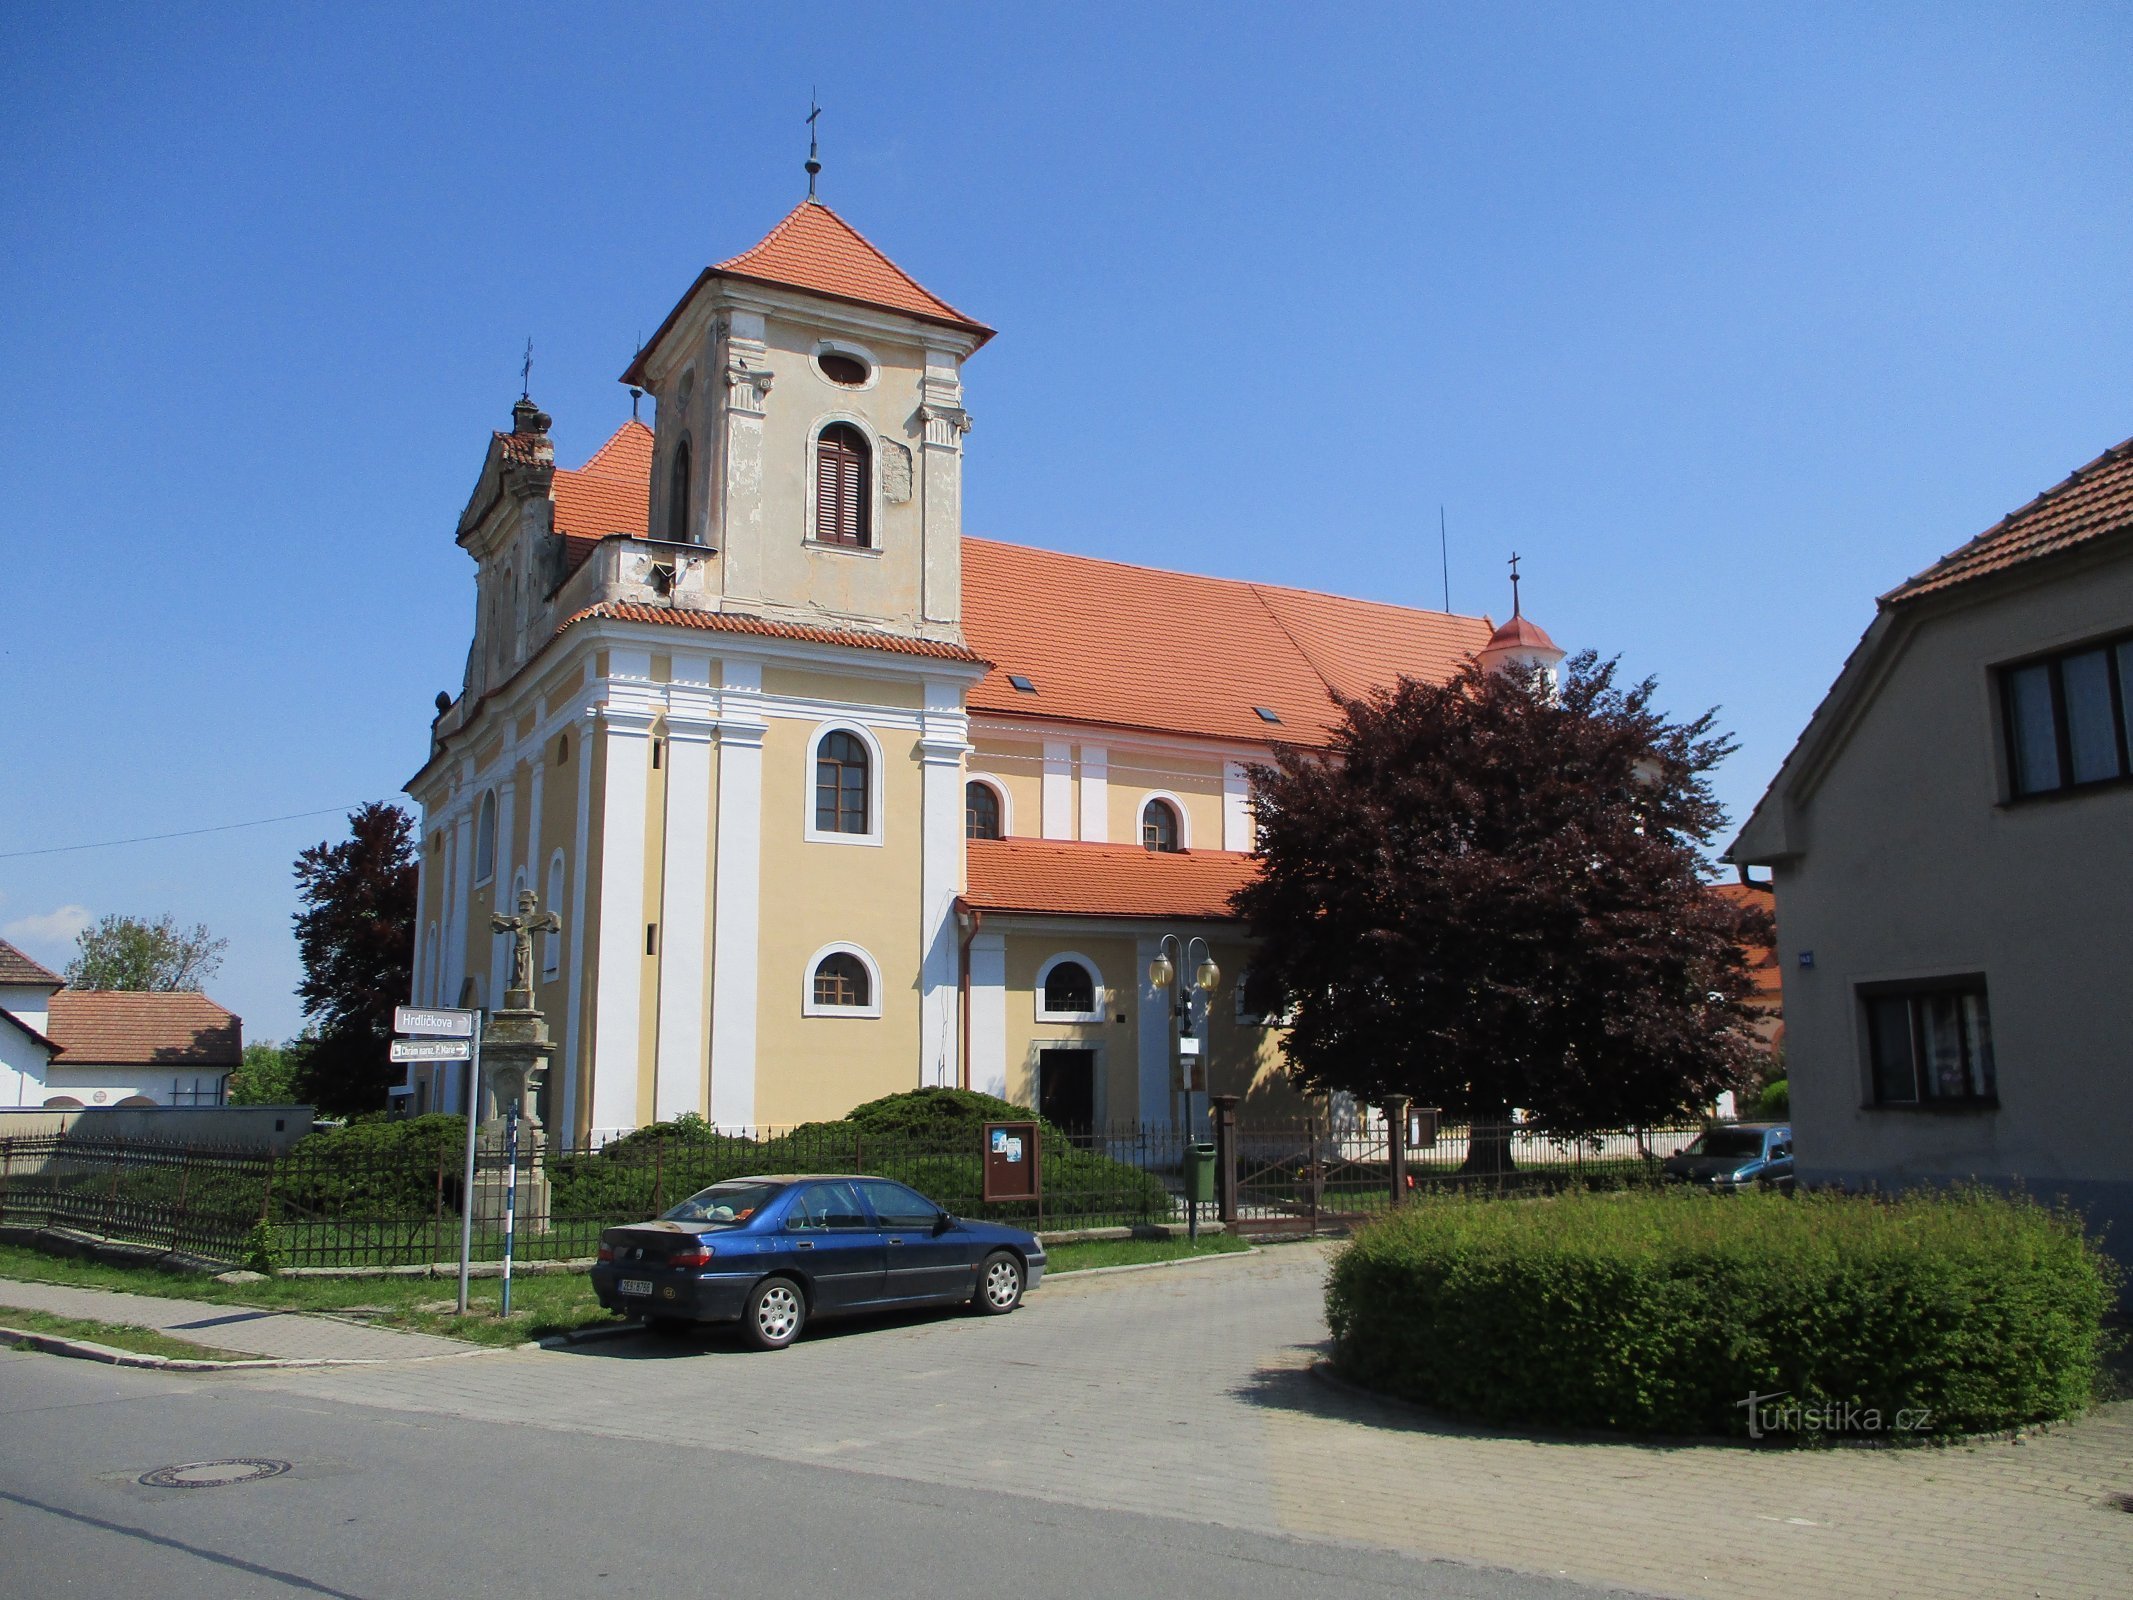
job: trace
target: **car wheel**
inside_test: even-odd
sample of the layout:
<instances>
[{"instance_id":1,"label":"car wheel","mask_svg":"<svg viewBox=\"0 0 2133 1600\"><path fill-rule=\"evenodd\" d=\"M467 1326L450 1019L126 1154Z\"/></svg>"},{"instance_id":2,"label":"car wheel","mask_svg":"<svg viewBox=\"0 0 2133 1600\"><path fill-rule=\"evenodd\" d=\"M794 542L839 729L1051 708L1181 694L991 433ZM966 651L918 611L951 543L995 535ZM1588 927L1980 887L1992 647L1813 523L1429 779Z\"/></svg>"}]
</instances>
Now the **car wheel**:
<instances>
[{"instance_id":1,"label":"car wheel","mask_svg":"<svg viewBox=\"0 0 2133 1600\"><path fill-rule=\"evenodd\" d=\"M1003 1315L1013 1311L1021 1303L1025 1281L1024 1267L1018 1257L1006 1250L987 1256L979 1269L977 1291L972 1300L973 1309L985 1315Z\"/></svg>"},{"instance_id":2,"label":"car wheel","mask_svg":"<svg viewBox=\"0 0 2133 1600\"><path fill-rule=\"evenodd\" d=\"M748 1296L742 1320L743 1332L749 1343L759 1350L775 1350L785 1348L797 1338L806 1320L806 1304L799 1286L789 1278L771 1277L757 1284Z\"/></svg>"}]
</instances>

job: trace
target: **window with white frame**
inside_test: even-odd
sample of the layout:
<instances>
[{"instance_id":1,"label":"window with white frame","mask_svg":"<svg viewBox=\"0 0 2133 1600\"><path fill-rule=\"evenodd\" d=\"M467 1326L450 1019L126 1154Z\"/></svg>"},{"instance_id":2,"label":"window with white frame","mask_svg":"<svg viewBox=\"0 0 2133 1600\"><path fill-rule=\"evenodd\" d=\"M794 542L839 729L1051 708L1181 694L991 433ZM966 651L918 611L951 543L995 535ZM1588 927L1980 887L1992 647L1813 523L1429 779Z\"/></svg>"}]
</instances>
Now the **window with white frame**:
<instances>
[{"instance_id":1,"label":"window with white frame","mask_svg":"<svg viewBox=\"0 0 2133 1600\"><path fill-rule=\"evenodd\" d=\"M1055 954L1040 967L1034 984L1037 1020L1054 1022L1102 1022L1105 1018L1106 991L1097 965L1087 957L1072 951Z\"/></svg>"},{"instance_id":2,"label":"window with white frame","mask_svg":"<svg viewBox=\"0 0 2133 1600\"><path fill-rule=\"evenodd\" d=\"M803 996L804 1016L878 1018L881 1014L881 980L878 966L864 949L854 944L840 943L826 946L811 957L806 967L806 984Z\"/></svg>"},{"instance_id":3,"label":"window with white frame","mask_svg":"<svg viewBox=\"0 0 2133 1600\"><path fill-rule=\"evenodd\" d=\"M1181 814L1177 806L1167 798L1151 798L1144 803L1141 815L1141 841L1145 849L1160 853L1176 853L1184 848Z\"/></svg>"},{"instance_id":4,"label":"window with white frame","mask_svg":"<svg viewBox=\"0 0 2133 1600\"><path fill-rule=\"evenodd\" d=\"M966 783L966 838L996 841L1003 837L1002 803L999 791L988 782L974 779Z\"/></svg>"},{"instance_id":5,"label":"window with white frame","mask_svg":"<svg viewBox=\"0 0 2133 1600\"><path fill-rule=\"evenodd\" d=\"M882 752L870 732L853 722L822 725L808 748L808 791L805 837L812 842L875 845L882 843Z\"/></svg>"},{"instance_id":6,"label":"window with white frame","mask_svg":"<svg viewBox=\"0 0 2133 1600\"><path fill-rule=\"evenodd\" d=\"M559 915L565 892L565 859L563 851L559 848L553 853L548 867L545 903L542 909ZM544 933L542 973L544 978L552 979L560 973L562 954L562 933L555 928Z\"/></svg>"},{"instance_id":7,"label":"window with white frame","mask_svg":"<svg viewBox=\"0 0 2133 1600\"><path fill-rule=\"evenodd\" d=\"M866 436L851 423L833 422L822 428L815 439L815 499L813 537L816 542L860 548L871 547L872 451Z\"/></svg>"},{"instance_id":8,"label":"window with white frame","mask_svg":"<svg viewBox=\"0 0 2133 1600\"><path fill-rule=\"evenodd\" d=\"M474 882L478 885L489 881L494 877L497 842L497 799L495 789L484 791L478 806L474 851Z\"/></svg>"}]
</instances>

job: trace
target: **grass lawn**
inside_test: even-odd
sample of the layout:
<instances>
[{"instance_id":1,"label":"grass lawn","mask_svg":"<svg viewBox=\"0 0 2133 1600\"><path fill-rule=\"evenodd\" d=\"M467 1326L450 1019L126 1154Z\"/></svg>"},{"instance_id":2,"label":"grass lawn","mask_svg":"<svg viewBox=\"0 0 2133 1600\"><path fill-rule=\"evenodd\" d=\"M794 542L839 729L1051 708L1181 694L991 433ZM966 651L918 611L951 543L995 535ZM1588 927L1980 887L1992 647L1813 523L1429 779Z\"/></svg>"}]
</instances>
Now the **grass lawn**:
<instances>
[{"instance_id":1,"label":"grass lawn","mask_svg":"<svg viewBox=\"0 0 2133 1600\"><path fill-rule=\"evenodd\" d=\"M494 1278L471 1281L468 1317L456 1316L456 1278L269 1278L256 1283L224 1284L206 1276L56 1257L20 1246L0 1245L0 1279L51 1282L195 1301L358 1317L366 1322L504 1346L616 1321L595 1299L587 1274L576 1272L522 1277L513 1280L512 1315L506 1320L500 1313L500 1282ZM1061 1244L1048 1250L1048 1275L1092 1268L1238 1252L1248 1245L1229 1234L1203 1236L1196 1250L1182 1240L1117 1240ZM192 1352L196 1347L182 1345L182 1350L153 1349L156 1354Z\"/></svg>"},{"instance_id":2,"label":"grass lawn","mask_svg":"<svg viewBox=\"0 0 2133 1600\"><path fill-rule=\"evenodd\" d=\"M240 1361L254 1359L244 1354L194 1343L142 1327L77 1318L0 1304L0 1325L18 1332L31 1332L82 1340L136 1353L169 1358L217 1361Z\"/></svg>"}]
</instances>

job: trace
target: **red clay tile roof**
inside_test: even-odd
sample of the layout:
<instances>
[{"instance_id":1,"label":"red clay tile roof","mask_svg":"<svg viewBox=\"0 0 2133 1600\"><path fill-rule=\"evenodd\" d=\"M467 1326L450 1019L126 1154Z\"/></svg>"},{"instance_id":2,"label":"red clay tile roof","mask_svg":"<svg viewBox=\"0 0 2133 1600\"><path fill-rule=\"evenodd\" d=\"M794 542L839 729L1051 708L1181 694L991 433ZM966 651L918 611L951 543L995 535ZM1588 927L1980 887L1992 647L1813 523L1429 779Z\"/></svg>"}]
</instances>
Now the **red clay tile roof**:
<instances>
[{"instance_id":1,"label":"red clay tile roof","mask_svg":"<svg viewBox=\"0 0 2133 1600\"><path fill-rule=\"evenodd\" d=\"M494 436L507 460L522 466L550 465L553 461L553 448L551 439L546 434L523 434L516 432L496 431Z\"/></svg>"},{"instance_id":2,"label":"red clay tile roof","mask_svg":"<svg viewBox=\"0 0 2133 1600\"><path fill-rule=\"evenodd\" d=\"M2133 439L2128 439L2099 456L1924 571L1882 597L1883 605L1898 603L2133 528Z\"/></svg>"},{"instance_id":3,"label":"red clay tile roof","mask_svg":"<svg viewBox=\"0 0 2133 1600\"><path fill-rule=\"evenodd\" d=\"M1228 897L1257 873L1257 857L1243 853L1203 850L1163 853L1128 845L1021 839L967 840L968 904L981 910L1087 916L1234 919Z\"/></svg>"},{"instance_id":4,"label":"red clay tile roof","mask_svg":"<svg viewBox=\"0 0 2133 1600\"><path fill-rule=\"evenodd\" d=\"M67 1067L161 1065L236 1068L242 1057L241 1020L200 993L89 991L62 988L51 997L48 1030L65 1055L59 1064Z\"/></svg>"},{"instance_id":5,"label":"red clay tile roof","mask_svg":"<svg viewBox=\"0 0 2133 1600\"><path fill-rule=\"evenodd\" d=\"M0 985L43 986L58 987L65 981L4 940L0 940Z\"/></svg>"},{"instance_id":6,"label":"red clay tile roof","mask_svg":"<svg viewBox=\"0 0 2133 1600\"><path fill-rule=\"evenodd\" d=\"M619 533L645 537L648 527L649 480L654 436L652 429L634 418L619 428L580 469L558 469L553 476L554 526L566 544L566 573L582 564L600 538Z\"/></svg>"},{"instance_id":7,"label":"red clay tile roof","mask_svg":"<svg viewBox=\"0 0 2133 1600\"><path fill-rule=\"evenodd\" d=\"M883 307L956 326L989 338L994 331L966 316L915 282L851 225L820 201L811 197L798 205L755 247L717 264L712 270L720 274L808 290L846 300Z\"/></svg>"},{"instance_id":8,"label":"red clay tile roof","mask_svg":"<svg viewBox=\"0 0 2133 1600\"><path fill-rule=\"evenodd\" d=\"M564 621L556 631L558 635L582 620L602 619L758 635L847 648L867 649L979 664L982 659L960 644L891 634L790 623L740 613L703 611L609 600L583 609Z\"/></svg>"},{"instance_id":9,"label":"red clay tile roof","mask_svg":"<svg viewBox=\"0 0 2133 1600\"><path fill-rule=\"evenodd\" d=\"M1751 943L1743 946L1748 958L1754 989L1750 1004L1774 1004L1782 998L1782 966L1774 945ZM1711 884L1712 892L1737 905L1751 906L1767 912L1775 912L1774 891L1768 884L1741 884L1737 882Z\"/></svg>"},{"instance_id":10,"label":"red clay tile roof","mask_svg":"<svg viewBox=\"0 0 2133 1600\"><path fill-rule=\"evenodd\" d=\"M967 537L963 546L964 628L971 645L996 668L968 697L972 710L1194 734L1250 742L1324 743L1341 718L1334 694L1354 698L1405 675L1442 681L1485 644L1489 621L1307 591L1154 569ZM1017 692L1009 675L1027 677L1037 692ZM1256 715L1261 705L1282 719L1276 726Z\"/></svg>"}]
</instances>

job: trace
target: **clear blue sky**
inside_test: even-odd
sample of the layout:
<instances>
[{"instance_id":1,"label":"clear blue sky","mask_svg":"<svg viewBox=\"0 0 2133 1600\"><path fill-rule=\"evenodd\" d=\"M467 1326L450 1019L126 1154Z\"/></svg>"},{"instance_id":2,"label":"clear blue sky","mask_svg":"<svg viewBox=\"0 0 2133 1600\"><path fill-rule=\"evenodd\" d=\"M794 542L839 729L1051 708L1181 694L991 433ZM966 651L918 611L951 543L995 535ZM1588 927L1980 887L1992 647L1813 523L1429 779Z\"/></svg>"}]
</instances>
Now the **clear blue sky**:
<instances>
[{"instance_id":1,"label":"clear blue sky","mask_svg":"<svg viewBox=\"0 0 2133 1600\"><path fill-rule=\"evenodd\" d=\"M1529 609L1562 643L1617 653L1683 713L1717 703L1743 746L1721 778L1736 823L1755 800L1887 588L2133 430L2133 15L2125 6L1391 7L30 6L0 5L0 727L0 853L261 818L393 795L422 759L432 695L461 681L473 571L451 534L534 336L534 389L573 465L629 413L615 375L704 264L751 244L799 198L809 87L823 98L824 195L922 282L1002 333L970 366L969 531L1107 556L1435 605L1438 503L1448 508L1453 606L1502 614L1504 556L1523 553ZM161 844L0 859L0 931L57 964L74 907L203 920L232 941L215 993L261 1038L295 1031L292 856L340 827L333 815Z\"/></svg>"}]
</instances>

